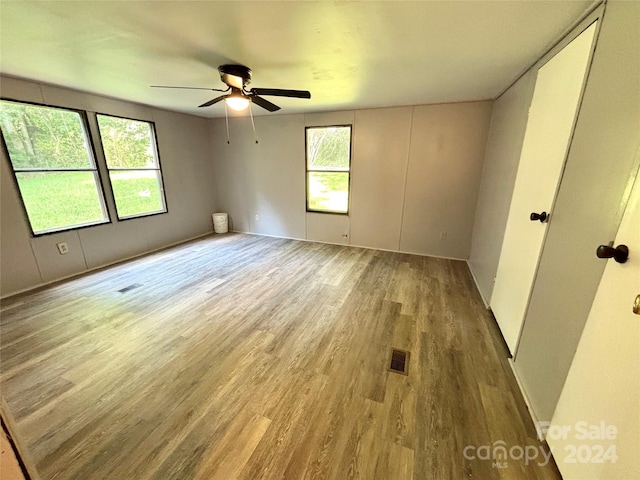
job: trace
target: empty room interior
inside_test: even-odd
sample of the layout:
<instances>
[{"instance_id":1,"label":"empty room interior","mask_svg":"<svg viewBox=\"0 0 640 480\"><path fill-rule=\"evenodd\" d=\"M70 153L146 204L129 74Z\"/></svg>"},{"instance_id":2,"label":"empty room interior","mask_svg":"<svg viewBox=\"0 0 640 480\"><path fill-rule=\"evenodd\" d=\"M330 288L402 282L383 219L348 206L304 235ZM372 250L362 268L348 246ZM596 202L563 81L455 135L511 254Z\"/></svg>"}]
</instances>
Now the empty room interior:
<instances>
[{"instance_id":1,"label":"empty room interior","mask_svg":"<svg viewBox=\"0 0 640 480\"><path fill-rule=\"evenodd\" d=\"M0 1L0 9L0 378L2 426L1 479L259 480L640 479L640 144L640 1L190 1Z\"/></svg>"}]
</instances>

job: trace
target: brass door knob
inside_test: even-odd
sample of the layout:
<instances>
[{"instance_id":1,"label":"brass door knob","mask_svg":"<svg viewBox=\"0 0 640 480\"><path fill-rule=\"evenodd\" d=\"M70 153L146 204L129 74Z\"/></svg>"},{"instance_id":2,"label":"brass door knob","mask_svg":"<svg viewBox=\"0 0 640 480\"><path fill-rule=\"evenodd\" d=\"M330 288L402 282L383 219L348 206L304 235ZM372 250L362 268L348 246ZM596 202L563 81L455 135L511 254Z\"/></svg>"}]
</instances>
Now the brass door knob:
<instances>
[{"instance_id":1,"label":"brass door knob","mask_svg":"<svg viewBox=\"0 0 640 480\"><path fill-rule=\"evenodd\" d=\"M640 315L640 293L638 296L637 294L633 307L633 313L639 315Z\"/></svg>"}]
</instances>

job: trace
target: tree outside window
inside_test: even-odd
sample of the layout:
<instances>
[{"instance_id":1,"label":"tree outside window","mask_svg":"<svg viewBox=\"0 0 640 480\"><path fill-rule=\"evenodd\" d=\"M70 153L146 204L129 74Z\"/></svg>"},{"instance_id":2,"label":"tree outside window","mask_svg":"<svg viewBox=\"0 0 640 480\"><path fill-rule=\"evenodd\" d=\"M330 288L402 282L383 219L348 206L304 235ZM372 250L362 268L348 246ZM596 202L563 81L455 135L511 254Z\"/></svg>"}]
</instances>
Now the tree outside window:
<instances>
[{"instance_id":1,"label":"tree outside window","mask_svg":"<svg viewBox=\"0 0 640 480\"><path fill-rule=\"evenodd\" d=\"M351 126L329 126L325 127L306 127L306 189L307 193L306 206L307 211L314 212L336 213L347 214L349 209L350 162L351 158Z\"/></svg>"},{"instance_id":2,"label":"tree outside window","mask_svg":"<svg viewBox=\"0 0 640 480\"><path fill-rule=\"evenodd\" d=\"M32 232L37 235L109 222L99 177L86 126L86 118L80 111L1 100L0 105L0 128Z\"/></svg>"},{"instance_id":3,"label":"tree outside window","mask_svg":"<svg viewBox=\"0 0 640 480\"><path fill-rule=\"evenodd\" d=\"M149 122L98 114L97 119L118 217L120 219L125 219L167 212L161 170L156 146L154 126Z\"/></svg>"}]
</instances>

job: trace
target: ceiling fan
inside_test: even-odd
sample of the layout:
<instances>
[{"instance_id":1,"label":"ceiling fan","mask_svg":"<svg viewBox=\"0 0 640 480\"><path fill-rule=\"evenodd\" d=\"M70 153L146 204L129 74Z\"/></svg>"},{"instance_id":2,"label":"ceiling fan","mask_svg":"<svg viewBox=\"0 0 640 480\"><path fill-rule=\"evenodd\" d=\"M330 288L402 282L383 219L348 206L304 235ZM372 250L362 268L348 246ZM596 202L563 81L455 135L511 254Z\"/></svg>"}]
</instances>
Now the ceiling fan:
<instances>
[{"instance_id":1,"label":"ceiling fan","mask_svg":"<svg viewBox=\"0 0 640 480\"><path fill-rule=\"evenodd\" d=\"M152 85L153 88L173 88L207 90L229 93L219 96L198 106L201 107L207 107L224 100L230 108L240 111L245 109L251 102L271 112L277 111L281 108L260 95L311 99L311 92L304 90L295 90L264 88L255 88L247 89L246 86L250 83L252 72L248 67L241 65L228 64L217 67L222 81L228 88L224 90L212 88L170 86Z\"/></svg>"}]
</instances>

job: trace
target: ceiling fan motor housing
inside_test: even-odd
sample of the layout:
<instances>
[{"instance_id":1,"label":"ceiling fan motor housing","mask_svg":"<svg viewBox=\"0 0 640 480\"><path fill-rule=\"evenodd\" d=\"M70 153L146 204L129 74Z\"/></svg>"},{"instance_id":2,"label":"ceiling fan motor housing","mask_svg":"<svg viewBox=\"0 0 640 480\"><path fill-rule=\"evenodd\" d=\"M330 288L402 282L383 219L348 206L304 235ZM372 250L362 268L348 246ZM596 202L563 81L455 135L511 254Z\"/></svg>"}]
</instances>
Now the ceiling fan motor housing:
<instances>
[{"instance_id":1,"label":"ceiling fan motor housing","mask_svg":"<svg viewBox=\"0 0 640 480\"><path fill-rule=\"evenodd\" d=\"M252 72L248 67L241 65L228 64L219 66L218 68L222 81L229 86L240 89L244 86L250 83Z\"/></svg>"}]
</instances>

